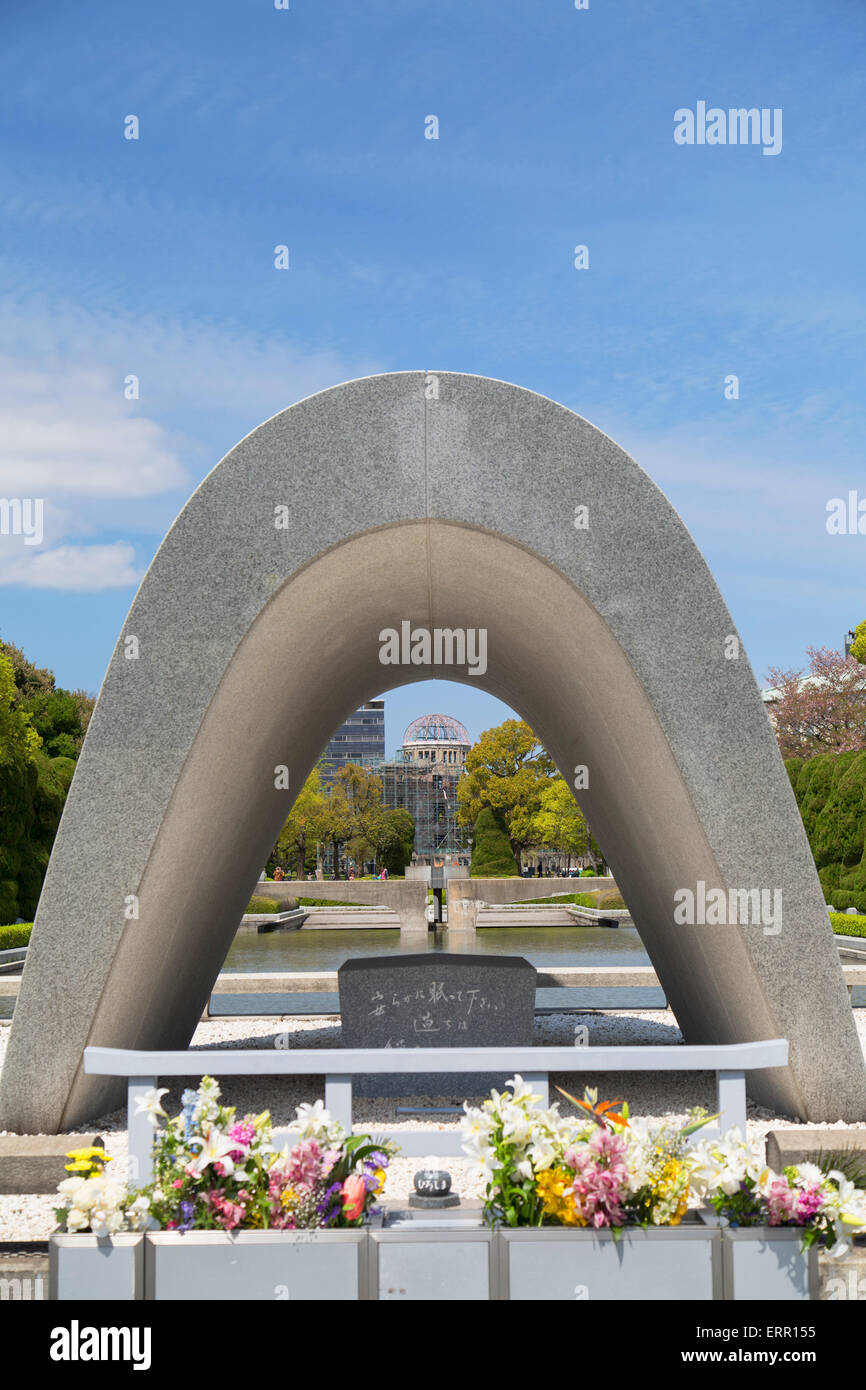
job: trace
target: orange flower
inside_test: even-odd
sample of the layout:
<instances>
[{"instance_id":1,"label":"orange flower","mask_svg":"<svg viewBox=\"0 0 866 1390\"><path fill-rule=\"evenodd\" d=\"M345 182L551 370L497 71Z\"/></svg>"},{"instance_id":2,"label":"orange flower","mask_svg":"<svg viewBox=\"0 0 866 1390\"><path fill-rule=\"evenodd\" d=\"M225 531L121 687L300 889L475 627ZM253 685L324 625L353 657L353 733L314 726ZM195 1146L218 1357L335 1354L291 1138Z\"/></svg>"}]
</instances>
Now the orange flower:
<instances>
[{"instance_id":1,"label":"orange flower","mask_svg":"<svg viewBox=\"0 0 866 1390\"><path fill-rule=\"evenodd\" d=\"M367 1186L364 1178L359 1175L351 1175L344 1180L342 1188L343 1198L342 1212L345 1218L350 1221L356 1220L362 1216L364 1210L367 1192Z\"/></svg>"}]
</instances>

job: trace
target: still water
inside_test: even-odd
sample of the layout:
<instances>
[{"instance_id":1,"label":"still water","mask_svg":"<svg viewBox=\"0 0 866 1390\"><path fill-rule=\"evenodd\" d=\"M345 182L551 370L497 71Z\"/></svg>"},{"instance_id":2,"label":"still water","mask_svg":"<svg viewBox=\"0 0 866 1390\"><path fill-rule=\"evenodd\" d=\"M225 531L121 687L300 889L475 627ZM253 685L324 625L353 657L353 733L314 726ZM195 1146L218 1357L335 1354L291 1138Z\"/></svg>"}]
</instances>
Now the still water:
<instances>
[{"instance_id":1,"label":"still water","mask_svg":"<svg viewBox=\"0 0 866 1390\"><path fill-rule=\"evenodd\" d=\"M446 931L402 935L397 929L309 930L260 934L245 931L237 935L224 964L225 972L333 971L348 959L414 951L452 951L522 955L538 968L571 965L589 966L646 965L651 964L635 928L556 927L486 928L449 939ZM212 998L211 1013L275 1013L338 1012L338 995L334 993L257 996L219 995ZM551 988L538 990L537 1006L660 1007L665 1000L661 990L652 988L572 989Z\"/></svg>"}]
</instances>

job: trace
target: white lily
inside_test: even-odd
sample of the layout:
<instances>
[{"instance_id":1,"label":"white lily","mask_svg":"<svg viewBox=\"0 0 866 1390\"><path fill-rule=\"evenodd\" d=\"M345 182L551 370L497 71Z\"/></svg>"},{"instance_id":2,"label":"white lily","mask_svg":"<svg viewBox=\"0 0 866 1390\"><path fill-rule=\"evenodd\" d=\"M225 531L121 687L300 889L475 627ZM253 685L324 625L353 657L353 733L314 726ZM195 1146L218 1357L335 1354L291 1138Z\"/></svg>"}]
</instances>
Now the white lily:
<instances>
[{"instance_id":1,"label":"white lily","mask_svg":"<svg viewBox=\"0 0 866 1390\"><path fill-rule=\"evenodd\" d=\"M236 1141L231 1140L214 1126L205 1126L202 1131L201 1147L188 1166L188 1171L200 1177L205 1168L214 1162L220 1162L226 1174L232 1174L235 1165L228 1155L236 1148Z\"/></svg>"},{"instance_id":2,"label":"white lily","mask_svg":"<svg viewBox=\"0 0 866 1390\"><path fill-rule=\"evenodd\" d=\"M516 1104L532 1104L540 1100L542 1096L533 1093L531 1085L523 1081L522 1075L517 1074L506 1082L512 1093L511 1100Z\"/></svg>"},{"instance_id":3,"label":"white lily","mask_svg":"<svg viewBox=\"0 0 866 1390\"><path fill-rule=\"evenodd\" d=\"M159 1117L167 1117L166 1113L161 1104L161 1097L168 1093L168 1088L151 1088L142 1095L136 1097L136 1116L146 1114L149 1122L155 1129L159 1127Z\"/></svg>"},{"instance_id":4,"label":"white lily","mask_svg":"<svg viewBox=\"0 0 866 1390\"><path fill-rule=\"evenodd\" d=\"M296 1112L298 1121L299 1137L303 1139L311 1138L330 1137L331 1131L334 1127L334 1122L330 1113L325 1107L322 1099L317 1099L313 1104L303 1103L298 1107Z\"/></svg>"}]
</instances>

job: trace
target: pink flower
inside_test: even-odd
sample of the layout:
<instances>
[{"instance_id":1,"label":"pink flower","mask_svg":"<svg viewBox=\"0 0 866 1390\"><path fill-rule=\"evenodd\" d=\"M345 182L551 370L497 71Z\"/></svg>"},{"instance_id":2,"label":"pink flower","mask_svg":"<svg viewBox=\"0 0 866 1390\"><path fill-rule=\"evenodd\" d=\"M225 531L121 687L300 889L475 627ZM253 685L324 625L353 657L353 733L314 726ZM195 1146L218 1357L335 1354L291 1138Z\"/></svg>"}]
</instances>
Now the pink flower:
<instances>
[{"instance_id":1,"label":"pink flower","mask_svg":"<svg viewBox=\"0 0 866 1390\"><path fill-rule=\"evenodd\" d=\"M351 1221L359 1219L363 1214L367 1193L367 1185L363 1176L353 1174L346 1178L342 1186L343 1200L342 1212L345 1218Z\"/></svg>"},{"instance_id":2,"label":"pink flower","mask_svg":"<svg viewBox=\"0 0 866 1390\"><path fill-rule=\"evenodd\" d=\"M249 1148L255 1136L255 1124L250 1118L236 1123L228 1130L228 1139L235 1140L243 1147L230 1151L228 1156L235 1162L241 1162L246 1156L246 1152Z\"/></svg>"},{"instance_id":3,"label":"pink flower","mask_svg":"<svg viewBox=\"0 0 866 1390\"><path fill-rule=\"evenodd\" d=\"M623 1225L625 1218L623 1207L627 1186L626 1145L624 1139L605 1129L597 1129L588 1143L571 1147L564 1156L564 1161L576 1174L570 1191L584 1218L595 1228Z\"/></svg>"},{"instance_id":4,"label":"pink flower","mask_svg":"<svg viewBox=\"0 0 866 1390\"><path fill-rule=\"evenodd\" d=\"M796 1218L799 1224L805 1224L823 1207L824 1197L819 1184L813 1184L801 1189L798 1198Z\"/></svg>"},{"instance_id":5,"label":"pink flower","mask_svg":"<svg viewBox=\"0 0 866 1390\"><path fill-rule=\"evenodd\" d=\"M778 1176L771 1184L765 1199L768 1213L768 1225L773 1226L783 1225L797 1220L797 1210L799 1193L790 1187L786 1179Z\"/></svg>"},{"instance_id":6,"label":"pink flower","mask_svg":"<svg viewBox=\"0 0 866 1390\"><path fill-rule=\"evenodd\" d=\"M313 1138L301 1141L291 1149L288 1162L284 1171L287 1182L294 1188L310 1191L322 1177L324 1155L318 1143Z\"/></svg>"},{"instance_id":7,"label":"pink flower","mask_svg":"<svg viewBox=\"0 0 866 1390\"><path fill-rule=\"evenodd\" d=\"M248 1148L255 1136L255 1125L253 1121L247 1119L233 1125L228 1132L228 1137L233 1140L237 1140Z\"/></svg>"},{"instance_id":8,"label":"pink flower","mask_svg":"<svg viewBox=\"0 0 866 1390\"><path fill-rule=\"evenodd\" d=\"M171 1183L171 1188L178 1189L184 1186L183 1179L178 1178Z\"/></svg>"}]
</instances>

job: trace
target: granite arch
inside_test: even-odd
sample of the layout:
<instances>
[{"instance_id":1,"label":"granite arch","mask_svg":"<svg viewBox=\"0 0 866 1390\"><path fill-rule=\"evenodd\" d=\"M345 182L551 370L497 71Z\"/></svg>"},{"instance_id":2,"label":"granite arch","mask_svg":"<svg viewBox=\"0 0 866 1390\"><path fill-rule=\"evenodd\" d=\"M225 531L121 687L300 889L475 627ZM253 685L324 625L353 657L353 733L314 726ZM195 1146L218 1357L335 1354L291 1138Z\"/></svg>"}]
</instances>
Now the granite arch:
<instances>
[{"instance_id":1,"label":"granite arch","mask_svg":"<svg viewBox=\"0 0 866 1390\"><path fill-rule=\"evenodd\" d=\"M532 723L568 779L576 765L588 766L590 786L579 793L688 1041L725 1042L784 1036L791 1041L790 1065L756 1077L754 1098L790 1114L822 1120L866 1118L866 1075L820 886L786 774L750 667L716 583L680 518L646 474L610 439L571 411L520 387L476 376L406 372L348 382L290 407L253 431L204 479L171 528L140 586L107 671L49 865L10 1036L0 1092L0 1128L43 1133L78 1124L119 1103L117 1084L81 1072L83 1046L180 1047L188 1043L281 819L335 726L359 703L398 681L379 661L379 632L399 624L487 630L487 670L474 679L453 666L406 668L406 679L461 678L497 693ZM711 888L780 891L783 926L680 926L673 921L675 892L701 883ZM290 792L274 787L276 766L289 767Z\"/></svg>"}]
</instances>

